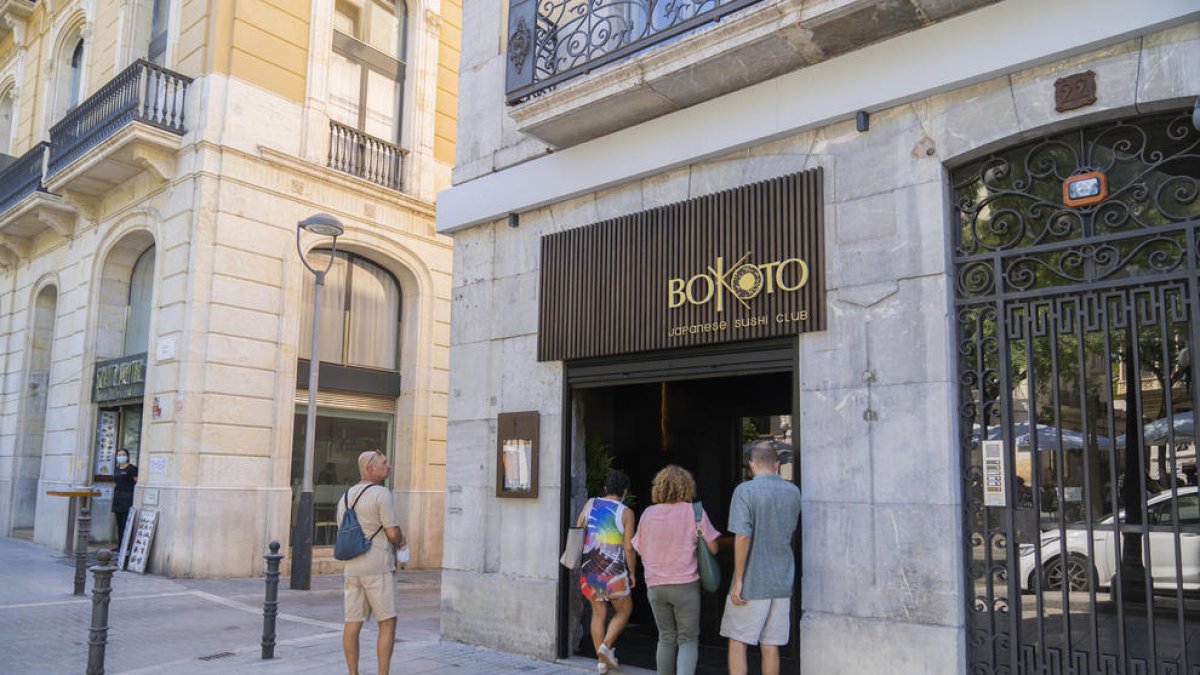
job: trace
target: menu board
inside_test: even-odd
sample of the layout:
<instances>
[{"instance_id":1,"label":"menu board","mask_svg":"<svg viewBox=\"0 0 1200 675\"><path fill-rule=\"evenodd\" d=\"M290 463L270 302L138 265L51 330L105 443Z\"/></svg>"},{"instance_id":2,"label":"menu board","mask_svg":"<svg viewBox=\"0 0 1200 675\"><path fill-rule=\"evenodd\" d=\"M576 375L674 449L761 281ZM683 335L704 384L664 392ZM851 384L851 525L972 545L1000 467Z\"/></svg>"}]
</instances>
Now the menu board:
<instances>
[{"instance_id":1,"label":"menu board","mask_svg":"<svg viewBox=\"0 0 1200 675\"><path fill-rule=\"evenodd\" d=\"M157 517L157 511L151 511L143 509L137 512L136 524L130 551L128 557L128 570L144 574L148 561L148 557L156 527Z\"/></svg>"},{"instance_id":2,"label":"menu board","mask_svg":"<svg viewBox=\"0 0 1200 675\"><path fill-rule=\"evenodd\" d=\"M114 472L115 455L117 439L118 411L100 411L97 423L97 431L95 453L94 474L100 476L112 476Z\"/></svg>"}]
</instances>

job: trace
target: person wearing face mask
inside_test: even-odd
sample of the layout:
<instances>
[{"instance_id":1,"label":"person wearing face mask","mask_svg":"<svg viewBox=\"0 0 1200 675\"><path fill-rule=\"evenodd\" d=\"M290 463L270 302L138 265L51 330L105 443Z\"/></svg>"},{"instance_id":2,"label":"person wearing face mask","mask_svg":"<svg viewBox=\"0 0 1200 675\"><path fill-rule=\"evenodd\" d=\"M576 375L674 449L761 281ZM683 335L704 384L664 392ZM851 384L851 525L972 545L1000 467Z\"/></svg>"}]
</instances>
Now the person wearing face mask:
<instances>
[{"instance_id":1,"label":"person wearing face mask","mask_svg":"<svg viewBox=\"0 0 1200 675\"><path fill-rule=\"evenodd\" d=\"M138 467L130 463L130 456L127 449L123 448L116 453L117 464L114 474L115 483L113 492L112 511L116 520L118 531L118 546L123 542L127 518L133 502L134 489L138 475Z\"/></svg>"}]
</instances>

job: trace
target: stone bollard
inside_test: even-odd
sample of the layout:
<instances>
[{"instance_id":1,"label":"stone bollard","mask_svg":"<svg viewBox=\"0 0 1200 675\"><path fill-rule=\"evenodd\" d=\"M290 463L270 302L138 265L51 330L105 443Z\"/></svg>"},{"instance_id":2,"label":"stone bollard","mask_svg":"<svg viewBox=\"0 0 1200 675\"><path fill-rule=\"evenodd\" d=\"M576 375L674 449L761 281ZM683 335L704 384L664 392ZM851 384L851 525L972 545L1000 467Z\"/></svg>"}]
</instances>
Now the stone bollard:
<instances>
[{"instance_id":1,"label":"stone bollard","mask_svg":"<svg viewBox=\"0 0 1200 675\"><path fill-rule=\"evenodd\" d=\"M280 544L276 540L269 543L270 553L263 556L266 561L266 570L265 574L266 590L263 614L262 660L274 658L274 650L276 642L276 619L278 612L278 603L279 567L283 555L279 554Z\"/></svg>"},{"instance_id":2,"label":"stone bollard","mask_svg":"<svg viewBox=\"0 0 1200 675\"><path fill-rule=\"evenodd\" d=\"M108 617L112 576L117 568L111 564L113 554L107 549L101 549L97 556L98 564L90 568L94 576L92 598L93 602L86 675L103 675L108 628Z\"/></svg>"}]
</instances>

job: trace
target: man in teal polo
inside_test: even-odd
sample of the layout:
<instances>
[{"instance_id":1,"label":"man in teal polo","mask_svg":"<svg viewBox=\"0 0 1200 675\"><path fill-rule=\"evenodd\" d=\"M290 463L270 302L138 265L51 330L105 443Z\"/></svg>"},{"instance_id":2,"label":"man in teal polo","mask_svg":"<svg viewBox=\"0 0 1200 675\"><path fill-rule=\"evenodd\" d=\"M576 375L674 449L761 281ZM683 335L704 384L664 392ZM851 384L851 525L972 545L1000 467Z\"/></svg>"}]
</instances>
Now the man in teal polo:
<instances>
[{"instance_id":1,"label":"man in teal polo","mask_svg":"<svg viewBox=\"0 0 1200 675\"><path fill-rule=\"evenodd\" d=\"M778 675L780 671L779 647L788 643L790 628L790 606L795 568L791 544L801 510L800 489L778 475L779 463L776 451L768 442L752 446L749 465L754 478L736 487L731 502L728 529L735 534L734 574L719 633L729 639L728 669L731 675L745 675L747 671L747 645L760 645L762 675Z\"/></svg>"}]
</instances>

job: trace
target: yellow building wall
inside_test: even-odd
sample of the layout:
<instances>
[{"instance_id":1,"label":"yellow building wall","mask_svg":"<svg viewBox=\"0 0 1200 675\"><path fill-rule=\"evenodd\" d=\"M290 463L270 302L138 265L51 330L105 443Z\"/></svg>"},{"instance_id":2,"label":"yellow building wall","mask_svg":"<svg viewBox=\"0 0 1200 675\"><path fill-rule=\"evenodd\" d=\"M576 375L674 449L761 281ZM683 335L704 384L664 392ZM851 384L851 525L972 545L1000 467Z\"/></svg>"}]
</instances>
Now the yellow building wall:
<instances>
[{"instance_id":1,"label":"yellow building wall","mask_svg":"<svg viewBox=\"0 0 1200 675\"><path fill-rule=\"evenodd\" d=\"M438 55L436 115L435 121L434 156L437 161L453 165L455 158L456 125L458 94L458 83L462 28L462 0L444 0L442 4L442 17Z\"/></svg>"},{"instance_id":2,"label":"yellow building wall","mask_svg":"<svg viewBox=\"0 0 1200 675\"><path fill-rule=\"evenodd\" d=\"M310 4L307 0L239 0L236 5L236 15L232 24L228 75L273 92L293 102L300 103L304 101L307 69Z\"/></svg>"},{"instance_id":3,"label":"yellow building wall","mask_svg":"<svg viewBox=\"0 0 1200 675\"><path fill-rule=\"evenodd\" d=\"M92 52L86 55L89 65L86 75L86 88L87 96L95 92L117 74L117 50L120 39L122 4L119 0L96 0L91 43L85 45L85 50ZM121 64L122 68L128 64Z\"/></svg>"},{"instance_id":4,"label":"yellow building wall","mask_svg":"<svg viewBox=\"0 0 1200 675\"><path fill-rule=\"evenodd\" d=\"M175 46L174 61L177 71L191 76L202 72L206 66L206 50L209 25L207 20L210 14L210 0L181 0L178 6L179 16L179 37Z\"/></svg>"}]
</instances>

